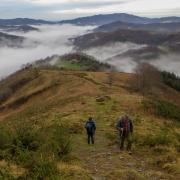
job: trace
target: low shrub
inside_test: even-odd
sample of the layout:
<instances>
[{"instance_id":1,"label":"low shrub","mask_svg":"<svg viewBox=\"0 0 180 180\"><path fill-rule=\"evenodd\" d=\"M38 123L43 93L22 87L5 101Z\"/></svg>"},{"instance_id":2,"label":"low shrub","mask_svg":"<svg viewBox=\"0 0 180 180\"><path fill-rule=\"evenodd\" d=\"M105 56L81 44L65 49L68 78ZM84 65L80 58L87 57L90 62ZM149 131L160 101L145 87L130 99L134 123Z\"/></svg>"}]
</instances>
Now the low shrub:
<instances>
[{"instance_id":1,"label":"low shrub","mask_svg":"<svg viewBox=\"0 0 180 180\"><path fill-rule=\"evenodd\" d=\"M144 145L146 146L153 147L161 145L166 145L166 146L170 145L171 141L171 138L168 136L169 135L163 132L160 132L160 133L153 135L148 135L143 138L142 137L142 142L140 144L144 146Z\"/></svg>"},{"instance_id":2,"label":"low shrub","mask_svg":"<svg viewBox=\"0 0 180 180\"><path fill-rule=\"evenodd\" d=\"M5 167L0 167L0 180L7 180L5 179L10 180L15 180L15 178L10 174L9 170Z\"/></svg>"},{"instance_id":3,"label":"low shrub","mask_svg":"<svg viewBox=\"0 0 180 180\"><path fill-rule=\"evenodd\" d=\"M72 149L71 138L69 134L69 132L68 128L63 125L58 125L60 126L56 126L56 128L55 128L53 137L54 141L54 145L56 156L57 154L59 158L62 158L70 153Z\"/></svg>"},{"instance_id":4,"label":"low shrub","mask_svg":"<svg viewBox=\"0 0 180 180\"><path fill-rule=\"evenodd\" d=\"M164 165L163 168L165 170L169 173L176 174L174 175L179 175L180 177L180 164L172 164L168 163Z\"/></svg>"},{"instance_id":5,"label":"low shrub","mask_svg":"<svg viewBox=\"0 0 180 180\"><path fill-rule=\"evenodd\" d=\"M0 135L0 159L4 159L8 162L12 162L23 167L27 169L28 174L20 178L25 179L46 179L46 177L53 179L59 179L58 176L56 164L57 160L61 160L65 161L69 160L71 149L72 151L71 140L71 136L69 128L63 125L59 125L55 124L49 127L42 129L37 129L32 127L31 125L25 124L26 125L21 125L12 132L8 132L5 127L1 128Z\"/></svg>"},{"instance_id":6,"label":"low shrub","mask_svg":"<svg viewBox=\"0 0 180 180\"><path fill-rule=\"evenodd\" d=\"M30 179L34 180L45 179L58 179L58 172L56 164L52 162L46 160L43 160L39 161L35 161L34 164L33 163L30 169L29 167L28 173L24 176L20 178L22 179Z\"/></svg>"},{"instance_id":7,"label":"low shrub","mask_svg":"<svg viewBox=\"0 0 180 180\"><path fill-rule=\"evenodd\" d=\"M136 171L134 170L116 170L114 171L113 171L106 175L106 178L109 180L118 180L116 179L121 180L144 180L148 178L146 178L142 175Z\"/></svg>"},{"instance_id":8,"label":"low shrub","mask_svg":"<svg viewBox=\"0 0 180 180\"><path fill-rule=\"evenodd\" d=\"M0 159L4 159L8 160L13 161L18 164L23 164L21 165L27 166L31 161L33 156L36 155L38 156L38 151L42 141L40 135L35 131L31 128L27 126L28 127L19 127L18 130L14 131L9 130L9 131L4 127L5 128L0 128Z\"/></svg>"},{"instance_id":9,"label":"low shrub","mask_svg":"<svg viewBox=\"0 0 180 180\"><path fill-rule=\"evenodd\" d=\"M20 128L17 133L17 135L14 139L13 144L16 146L18 146L23 150L36 151L40 145L40 139L37 133L38 132L33 131L30 127L30 129L26 128Z\"/></svg>"},{"instance_id":10,"label":"low shrub","mask_svg":"<svg viewBox=\"0 0 180 180\"><path fill-rule=\"evenodd\" d=\"M180 152L180 144L176 145L176 150L179 154Z\"/></svg>"},{"instance_id":11,"label":"low shrub","mask_svg":"<svg viewBox=\"0 0 180 180\"><path fill-rule=\"evenodd\" d=\"M180 91L180 77L179 77L173 73L168 72L164 71L160 74L162 74L163 81L165 84L178 91Z\"/></svg>"},{"instance_id":12,"label":"low shrub","mask_svg":"<svg viewBox=\"0 0 180 180\"><path fill-rule=\"evenodd\" d=\"M12 137L10 133L2 127L0 127L0 150L4 150L9 147L12 142Z\"/></svg>"},{"instance_id":13,"label":"low shrub","mask_svg":"<svg viewBox=\"0 0 180 180\"><path fill-rule=\"evenodd\" d=\"M142 103L143 107L146 111L150 111L154 113L155 113L155 115L169 119L180 121L180 107L170 102L162 100L157 100L153 99L151 100L143 100Z\"/></svg>"}]
</instances>

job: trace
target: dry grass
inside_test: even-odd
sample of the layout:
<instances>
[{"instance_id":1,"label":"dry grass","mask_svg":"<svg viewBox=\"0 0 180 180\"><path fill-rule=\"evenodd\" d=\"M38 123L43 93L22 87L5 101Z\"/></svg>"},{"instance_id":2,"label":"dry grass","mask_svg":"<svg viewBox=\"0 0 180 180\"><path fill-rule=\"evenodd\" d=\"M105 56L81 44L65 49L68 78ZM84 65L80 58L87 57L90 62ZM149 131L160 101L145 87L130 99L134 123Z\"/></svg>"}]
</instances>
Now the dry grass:
<instances>
[{"instance_id":1,"label":"dry grass","mask_svg":"<svg viewBox=\"0 0 180 180\"><path fill-rule=\"evenodd\" d=\"M8 107L0 112L0 120L2 124L5 124L12 129L17 124L33 124L35 127L43 129L49 127L55 123L63 123L68 126L73 136L73 156L77 157L82 165L76 164L58 163L58 169L64 179L91 179L91 177L99 178L116 179L121 176L125 179L142 179L146 176L146 179L153 179L153 174L157 174L158 179L164 176L166 180L171 177L176 179L178 170L178 161L162 161L171 153L176 160L179 156L175 147L180 142L177 138L179 133L179 123L172 122L144 111L141 104L143 97L138 94L128 91L128 82L132 75L123 73L115 73L113 85L109 88L108 81L108 73L78 72L50 70L40 70L38 78L34 79L15 92L4 104ZM115 128L117 118L125 112L128 113L133 119L135 126L134 136L136 141L133 146L133 155L131 156L126 153L119 153L117 143L117 139L118 135ZM164 131L168 133L172 139L172 143L167 146L156 146L151 148L144 146L138 146L147 135L152 136ZM86 143L86 137L84 129L84 123L89 116L93 116L96 120L97 125L96 140L95 146L88 146ZM180 98L180 94L168 88L162 92L163 96L167 95L172 100ZM28 100L16 106L16 109L7 105L16 102L18 99L29 96ZM161 166L155 166L154 163L157 163L157 156L161 161ZM97 98L109 97L98 103ZM168 173L170 174L168 178Z\"/></svg>"},{"instance_id":2,"label":"dry grass","mask_svg":"<svg viewBox=\"0 0 180 180\"><path fill-rule=\"evenodd\" d=\"M61 162L61 163L58 164L58 168L60 173L60 177L64 180L70 180L68 179L77 180L81 179L86 180L92 180L92 179L88 172L79 165L75 164L66 164Z\"/></svg>"}]
</instances>

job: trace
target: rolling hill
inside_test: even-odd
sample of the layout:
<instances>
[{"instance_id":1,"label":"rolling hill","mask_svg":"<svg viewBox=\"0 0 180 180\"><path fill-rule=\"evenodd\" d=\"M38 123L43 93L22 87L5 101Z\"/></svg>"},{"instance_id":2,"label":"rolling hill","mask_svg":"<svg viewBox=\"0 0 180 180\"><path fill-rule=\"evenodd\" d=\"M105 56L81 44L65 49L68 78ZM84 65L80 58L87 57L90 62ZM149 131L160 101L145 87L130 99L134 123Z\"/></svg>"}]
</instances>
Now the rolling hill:
<instances>
[{"instance_id":1,"label":"rolling hill","mask_svg":"<svg viewBox=\"0 0 180 180\"><path fill-rule=\"evenodd\" d=\"M83 49L95 47L105 45L109 43L121 42L125 43L127 42L131 42L137 44L156 45L160 45L179 44L180 34L180 33L169 34L157 33L150 32L144 31L124 30L116 30L118 31L108 32L98 32L86 34L82 36L78 37L74 39L74 44L81 49Z\"/></svg>"},{"instance_id":2,"label":"rolling hill","mask_svg":"<svg viewBox=\"0 0 180 180\"><path fill-rule=\"evenodd\" d=\"M48 24L54 24L55 22L48 21L36 19L22 18L17 18L15 19L0 19L0 25L2 26L6 26L11 25L9 26L21 25L19 26L24 25L33 25Z\"/></svg>"},{"instance_id":3,"label":"rolling hill","mask_svg":"<svg viewBox=\"0 0 180 180\"><path fill-rule=\"evenodd\" d=\"M46 179L63 179L67 180L71 179L76 180L106 179L110 180L117 179L145 179L152 180L155 176L157 180L164 179L178 179L180 174L179 167L179 117L173 115L180 112L180 93L164 84L159 87L153 87L156 93L156 98L149 96L143 96L138 92L132 91L129 82L134 79L134 75L125 73L88 72L84 71L65 71L57 69L39 68L29 67L17 72L0 82L0 98L4 92L10 92L0 104L0 177L7 179L9 178L13 179L33 179L37 178ZM126 151L119 153L118 144L118 134L115 128L117 118L126 112L131 116L135 125L133 149L131 156ZM97 125L96 138L96 142L94 146L88 146L86 143L86 135L84 129L84 123L89 116L93 116L96 120ZM160 110L156 112L153 108L154 103L161 103ZM171 117L167 114L163 114L168 106ZM108 83L110 78L113 83ZM156 104L158 110L159 104ZM68 139L70 135L70 142Z\"/></svg>"},{"instance_id":4,"label":"rolling hill","mask_svg":"<svg viewBox=\"0 0 180 180\"><path fill-rule=\"evenodd\" d=\"M1 80L0 81L0 179L15 180L86 180L171 180L180 179L180 92L179 86L180 78L173 73L163 72L146 63L140 63L146 60L159 58L162 54L166 56L172 52L179 55L180 45L180 33L168 33L150 32L153 27L164 28L165 32L171 29L170 24L177 24L178 30L180 20L178 17L156 18L152 19L125 14L112 14L110 15L99 15L58 22L59 24L68 23L79 25L101 25L109 23L114 24L101 26L99 30L104 32L93 32L73 39L77 52L60 56L56 55L41 59L34 63L25 65L22 69ZM117 121L123 114L128 114L134 123L134 130L132 138L133 147L131 152L119 150L119 133L116 128ZM106 57L106 61L111 61L115 59L132 58L139 64L135 70L136 74L116 72L117 67L106 63L100 62L92 56L81 53L93 49L97 50L99 57L104 56L112 51L116 53L113 57ZM32 25L47 24L56 24L57 22L19 18L11 20L0 20L0 26L18 26L27 31ZM88 145L84 125L89 116L95 119L97 128L95 136L95 145ZM3 33L0 33L0 46L18 47L23 43L24 38ZM107 46L103 52L98 49ZM162 25L158 23L167 23Z\"/></svg>"},{"instance_id":5,"label":"rolling hill","mask_svg":"<svg viewBox=\"0 0 180 180\"><path fill-rule=\"evenodd\" d=\"M127 72L131 72L131 67L133 68L133 64L143 61L150 62L154 62L157 60L161 61L160 64L162 64L164 58L169 57L169 62L178 62L177 58L179 55L180 46L179 42L180 38L180 33L161 33L144 31L136 30L129 30L121 29L116 31L110 32L95 32L86 34L73 39L73 41L76 50L84 52L89 55L93 56L98 59L99 59L103 62L107 62L113 65L117 65L120 70L122 71L127 68L123 65L128 64L128 60L130 65L132 64L132 66L127 67L130 70Z\"/></svg>"},{"instance_id":6,"label":"rolling hill","mask_svg":"<svg viewBox=\"0 0 180 180\"><path fill-rule=\"evenodd\" d=\"M38 19L21 18L11 19L0 19L0 25L6 26L9 25L31 25L50 24L61 24L65 23L79 25L96 25L98 26L111 23L120 21L126 23L142 24L157 23L179 23L180 21L180 17L168 17L156 18L152 18L142 17L124 13L117 13L113 14L101 14L92 16L77 18L68 20L56 21L50 21Z\"/></svg>"},{"instance_id":7,"label":"rolling hill","mask_svg":"<svg viewBox=\"0 0 180 180\"><path fill-rule=\"evenodd\" d=\"M32 31L38 31L38 28L33 27L28 25L23 25L17 26L10 25L6 26L0 26L0 30L6 32L15 32L13 31L18 32L16 31L20 32L24 32L24 33Z\"/></svg>"}]
</instances>

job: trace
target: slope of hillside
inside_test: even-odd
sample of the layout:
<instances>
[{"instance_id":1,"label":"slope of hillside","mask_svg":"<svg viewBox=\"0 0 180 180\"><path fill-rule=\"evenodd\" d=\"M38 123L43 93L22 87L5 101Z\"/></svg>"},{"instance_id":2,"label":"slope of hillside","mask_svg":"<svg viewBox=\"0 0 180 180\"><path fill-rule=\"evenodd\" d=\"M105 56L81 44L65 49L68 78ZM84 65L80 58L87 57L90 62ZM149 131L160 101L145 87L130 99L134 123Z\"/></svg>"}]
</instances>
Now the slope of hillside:
<instances>
[{"instance_id":1,"label":"slope of hillside","mask_svg":"<svg viewBox=\"0 0 180 180\"><path fill-rule=\"evenodd\" d=\"M129 42L135 43L137 44L158 45L162 45L179 44L180 33L169 34L157 33L150 32L144 31L125 30L121 29L123 30L119 30L111 32L97 32L86 34L82 36L78 37L74 39L74 43L78 48L82 49L86 49L99 46L106 45L109 43L124 42L122 43Z\"/></svg>"},{"instance_id":2,"label":"slope of hillside","mask_svg":"<svg viewBox=\"0 0 180 180\"><path fill-rule=\"evenodd\" d=\"M45 69L40 69L27 68L2 81L0 86L2 91L17 83L20 85L1 103L0 118L0 129L6 129L13 134L18 134L17 139L14 139L13 146L3 146L10 136L5 136L5 131L1 131L0 142L0 162L1 172L0 176L7 177L30 179L71 179L75 180L80 179L86 180L95 179L138 179L178 179L180 174L179 167L179 135L179 121L168 118L166 119L144 109L142 103L149 98L136 93L131 92L128 82L133 78L133 74L119 73L91 72L73 71L64 71ZM125 151L119 153L118 142L118 134L115 128L117 118L126 112L131 116L135 125L133 152L131 156ZM97 125L96 142L94 146L88 146L86 143L86 137L84 129L84 123L89 116L93 116L96 120ZM180 105L180 93L166 86L163 88L158 90L158 97L173 102L179 107ZM61 129L58 134L56 130L59 125L63 125L67 127L69 134L65 137L71 136L72 150L69 155L69 145L67 144L59 151L59 147L54 144L57 137L61 137L58 143L62 142ZM21 77L24 79L22 84L17 82L22 82ZM56 155L57 151L61 154ZM52 136L56 132L56 136Z\"/></svg>"}]
</instances>

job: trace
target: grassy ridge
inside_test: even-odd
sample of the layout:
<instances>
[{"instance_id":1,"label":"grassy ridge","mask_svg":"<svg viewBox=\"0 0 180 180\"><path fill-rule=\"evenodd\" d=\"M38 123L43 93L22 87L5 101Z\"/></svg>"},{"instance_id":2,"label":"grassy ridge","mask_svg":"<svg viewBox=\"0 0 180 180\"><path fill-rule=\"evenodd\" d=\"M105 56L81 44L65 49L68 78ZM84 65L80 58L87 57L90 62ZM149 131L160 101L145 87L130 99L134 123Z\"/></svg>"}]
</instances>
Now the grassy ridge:
<instances>
[{"instance_id":1,"label":"grassy ridge","mask_svg":"<svg viewBox=\"0 0 180 180\"><path fill-rule=\"evenodd\" d=\"M171 117L158 116L154 111L146 111L142 106L142 102L150 99L129 91L129 81L134 75L122 73L114 73L113 78L113 82L109 85L109 76L113 75L109 73L68 71L42 69L38 71L38 76L22 86L0 105L7 108L0 110L0 123L1 127L0 136L0 178L12 178L16 179L19 177L26 179L75 179L91 179L96 178L115 179L119 178L124 179L151 179L155 176L159 179L177 179L179 176L179 151L180 137L179 130L180 126L178 121L171 121ZM125 152L119 153L118 148L118 134L115 128L118 117L124 114L126 111L133 119L135 126L133 149L133 154L132 156ZM84 129L84 124L88 116L93 116L96 120L97 125L96 140L95 146L88 146L86 142L86 137ZM16 104L17 101L25 97L30 97L21 104ZM168 88L163 93L167 94L173 90ZM17 106L8 106L13 103ZM176 92L176 98L180 97Z\"/></svg>"},{"instance_id":2,"label":"grassy ridge","mask_svg":"<svg viewBox=\"0 0 180 180\"><path fill-rule=\"evenodd\" d=\"M61 56L56 55L45 59L39 60L34 63L34 66L39 68L58 69L64 70L85 71L92 71L96 72L100 71L104 72L105 71L110 71L113 67L110 65L106 63L102 63L97 60L93 57L80 52L78 53L72 53Z\"/></svg>"}]
</instances>

